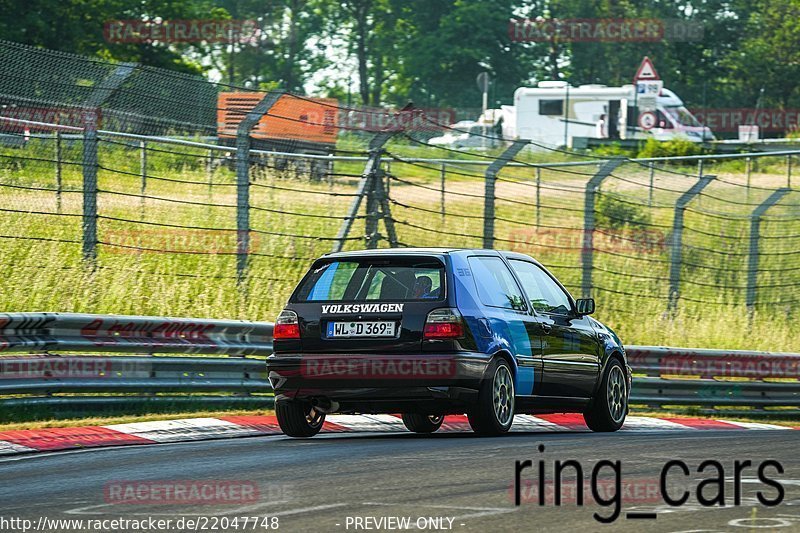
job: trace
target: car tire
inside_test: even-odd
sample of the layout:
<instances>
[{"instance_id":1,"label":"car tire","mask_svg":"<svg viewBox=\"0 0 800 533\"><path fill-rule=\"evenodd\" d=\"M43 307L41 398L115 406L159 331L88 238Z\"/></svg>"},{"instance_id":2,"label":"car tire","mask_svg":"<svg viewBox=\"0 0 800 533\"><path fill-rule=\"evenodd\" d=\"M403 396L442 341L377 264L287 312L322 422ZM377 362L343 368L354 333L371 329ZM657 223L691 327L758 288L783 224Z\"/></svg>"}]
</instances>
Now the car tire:
<instances>
[{"instance_id":1,"label":"car tire","mask_svg":"<svg viewBox=\"0 0 800 533\"><path fill-rule=\"evenodd\" d=\"M402 416L402 420L407 429L412 432L424 434L432 433L438 430L442 425L444 417L441 415L425 415L414 413L404 413Z\"/></svg>"},{"instance_id":2,"label":"car tire","mask_svg":"<svg viewBox=\"0 0 800 533\"><path fill-rule=\"evenodd\" d=\"M308 403L295 400L278 400L275 405L276 417L281 430L288 436L295 437L302 437L307 438L316 435L322 428L325 418L325 414L316 410Z\"/></svg>"},{"instance_id":3,"label":"car tire","mask_svg":"<svg viewBox=\"0 0 800 533\"><path fill-rule=\"evenodd\" d=\"M508 432L513 423L515 402L515 395L513 375L510 365L504 358L494 358L488 367L486 377L481 383L477 402L467 414L470 426L475 433L486 436L497 436Z\"/></svg>"},{"instance_id":4,"label":"car tire","mask_svg":"<svg viewBox=\"0 0 800 533\"><path fill-rule=\"evenodd\" d=\"M628 393L623 365L614 357L609 362L604 372L600 386L588 409L584 413L584 419L588 427L594 432L611 432L616 431L622 427L628 410Z\"/></svg>"}]
</instances>

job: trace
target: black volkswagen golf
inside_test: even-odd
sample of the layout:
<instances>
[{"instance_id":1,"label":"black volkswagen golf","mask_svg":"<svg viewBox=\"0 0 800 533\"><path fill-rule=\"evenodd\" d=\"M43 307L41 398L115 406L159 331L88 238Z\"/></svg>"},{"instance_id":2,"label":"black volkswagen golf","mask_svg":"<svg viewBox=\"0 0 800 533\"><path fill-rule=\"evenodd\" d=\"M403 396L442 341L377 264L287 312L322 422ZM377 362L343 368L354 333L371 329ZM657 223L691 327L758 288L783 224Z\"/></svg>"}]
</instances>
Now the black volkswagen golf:
<instances>
[{"instance_id":1,"label":"black volkswagen golf","mask_svg":"<svg viewBox=\"0 0 800 533\"><path fill-rule=\"evenodd\" d=\"M400 413L408 430L427 434L440 428L445 414L466 414L474 432L495 436L509 431L516 413L581 412L592 431L615 431L623 425L628 409L631 375L623 345L614 332L590 316L595 306L593 299L575 299L547 269L527 255L492 250L404 248L345 252L326 255L315 261L276 320L274 332L274 354L268 358L268 375L276 395L276 416L283 431L289 436L310 437L320 431L327 413Z\"/></svg>"}]
</instances>

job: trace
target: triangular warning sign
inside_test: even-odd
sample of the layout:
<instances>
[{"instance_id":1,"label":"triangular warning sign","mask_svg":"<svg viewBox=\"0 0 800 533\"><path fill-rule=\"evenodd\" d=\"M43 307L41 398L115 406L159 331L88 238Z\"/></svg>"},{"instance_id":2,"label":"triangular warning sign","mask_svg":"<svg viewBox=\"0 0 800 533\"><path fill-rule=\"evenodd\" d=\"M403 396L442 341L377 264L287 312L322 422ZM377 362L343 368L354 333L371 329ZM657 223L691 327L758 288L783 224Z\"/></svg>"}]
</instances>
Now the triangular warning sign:
<instances>
[{"instance_id":1,"label":"triangular warning sign","mask_svg":"<svg viewBox=\"0 0 800 533\"><path fill-rule=\"evenodd\" d=\"M641 80L660 80L659 76L655 69L653 64L649 57L645 56L641 64L638 69L634 78L634 82Z\"/></svg>"}]
</instances>

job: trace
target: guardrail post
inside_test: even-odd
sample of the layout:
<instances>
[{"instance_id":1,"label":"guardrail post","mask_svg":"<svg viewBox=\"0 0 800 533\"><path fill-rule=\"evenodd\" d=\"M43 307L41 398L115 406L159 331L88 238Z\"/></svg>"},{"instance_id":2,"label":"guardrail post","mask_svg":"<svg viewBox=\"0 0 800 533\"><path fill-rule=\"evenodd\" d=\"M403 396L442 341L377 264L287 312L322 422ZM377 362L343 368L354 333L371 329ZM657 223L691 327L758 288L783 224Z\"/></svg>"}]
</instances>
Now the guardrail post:
<instances>
[{"instance_id":1,"label":"guardrail post","mask_svg":"<svg viewBox=\"0 0 800 533\"><path fill-rule=\"evenodd\" d=\"M682 236L684 225L683 223L685 210L688 205L716 176L712 175L701 176L698 181L686 192L676 202L671 239L670 275L669 276L670 283L669 300L668 307L670 311L674 311L679 297L680 287L680 274L682 263Z\"/></svg>"},{"instance_id":2,"label":"guardrail post","mask_svg":"<svg viewBox=\"0 0 800 533\"><path fill-rule=\"evenodd\" d=\"M593 256L593 236L595 228L595 209L596 195L599 190L602 183L616 168L624 162L624 158L613 158L602 163L597 172L588 182L585 189L584 224L583 240L581 253L582 259L582 298L591 298L592 286Z\"/></svg>"},{"instance_id":3,"label":"guardrail post","mask_svg":"<svg viewBox=\"0 0 800 533\"><path fill-rule=\"evenodd\" d=\"M97 256L97 199L98 183L97 179L98 163L98 113L102 105L122 84L129 75L133 72L136 65L132 63L126 63L118 66L116 70L100 82L96 89L91 93L84 104L84 130L82 166L83 170L83 239L82 251L84 260L94 266Z\"/></svg>"},{"instance_id":4,"label":"guardrail post","mask_svg":"<svg viewBox=\"0 0 800 533\"><path fill-rule=\"evenodd\" d=\"M365 236L368 249L377 246L378 200L376 190L384 191L382 184L375 184L382 179L383 175L381 168L381 157L383 153L383 147L397 131L384 131L376 134L369 143L369 156L361 177L355 198L352 203L347 216L340 227L332 252L342 251L354 221L358 216L361 203L366 196L366 206L367 212Z\"/></svg>"},{"instance_id":5,"label":"guardrail post","mask_svg":"<svg viewBox=\"0 0 800 533\"><path fill-rule=\"evenodd\" d=\"M767 210L781 200L784 196L790 192L790 188L782 188L775 191L754 210L751 215L749 242L749 250L746 301L749 316L752 318L755 307L757 296L756 292L757 288L757 278L759 263L759 240L760 236L759 232L761 219Z\"/></svg>"},{"instance_id":6,"label":"guardrail post","mask_svg":"<svg viewBox=\"0 0 800 533\"><path fill-rule=\"evenodd\" d=\"M250 161L250 133L262 118L284 93L280 91L273 91L267 93L261 101L252 109L248 113L237 126L236 149L236 160L237 202L236 214L237 228L237 282L240 286L244 281L247 269L250 243L249 198L250 185L249 181Z\"/></svg>"},{"instance_id":7,"label":"guardrail post","mask_svg":"<svg viewBox=\"0 0 800 533\"><path fill-rule=\"evenodd\" d=\"M525 140L516 140L488 166L485 175L484 219L483 244L483 248L490 249L494 247L495 198L495 187L497 175L502 168L527 145L529 141Z\"/></svg>"}]
</instances>

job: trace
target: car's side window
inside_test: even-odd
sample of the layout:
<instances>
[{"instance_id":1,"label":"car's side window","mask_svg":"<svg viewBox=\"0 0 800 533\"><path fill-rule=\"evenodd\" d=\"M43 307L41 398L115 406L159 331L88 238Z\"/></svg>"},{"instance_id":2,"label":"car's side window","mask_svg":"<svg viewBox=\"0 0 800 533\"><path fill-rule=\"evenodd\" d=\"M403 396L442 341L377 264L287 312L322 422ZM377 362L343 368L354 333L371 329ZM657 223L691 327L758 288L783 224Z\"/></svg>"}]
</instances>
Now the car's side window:
<instances>
[{"instance_id":1,"label":"car's side window","mask_svg":"<svg viewBox=\"0 0 800 533\"><path fill-rule=\"evenodd\" d=\"M537 311L550 313L567 314L571 309L571 304L568 296L556 282L545 272L535 264L525 261L511 259L510 263L528 295L532 307Z\"/></svg>"},{"instance_id":2,"label":"car's side window","mask_svg":"<svg viewBox=\"0 0 800 533\"><path fill-rule=\"evenodd\" d=\"M507 266L500 258L487 256L473 256L468 259L476 285L478 296L484 305L517 310L525 310L526 307L522 293Z\"/></svg>"}]
</instances>

